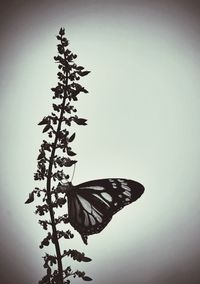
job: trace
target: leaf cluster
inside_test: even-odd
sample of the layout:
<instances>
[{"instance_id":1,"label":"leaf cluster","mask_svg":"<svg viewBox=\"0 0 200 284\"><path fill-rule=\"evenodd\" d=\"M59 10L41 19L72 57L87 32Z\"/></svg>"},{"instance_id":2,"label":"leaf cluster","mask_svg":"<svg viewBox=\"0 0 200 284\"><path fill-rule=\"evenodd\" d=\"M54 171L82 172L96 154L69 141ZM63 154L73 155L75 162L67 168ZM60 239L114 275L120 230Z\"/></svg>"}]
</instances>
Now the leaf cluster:
<instances>
[{"instance_id":1,"label":"leaf cluster","mask_svg":"<svg viewBox=\"0 0 200 284\"><path fill-rule=\"evenodd\" d=\"M55 269L53 273L53 266L57 264L58 260L56 256L55 255L51 255L46 253L44 257L43 256L44 261L44 265L43 266L46 270L46 274L39 283L40 284L48 284L53 283L57 284L59 280L59 275L57 270ZM88 276L86 276L85 272L77 270L76 271L72 271L71 266L67 266L64 270L63 268L62 276L64 281L63 283L67 283L70 284L71 282L69 278L73 277L74 278L78 277L85 281L90 281L93 279ZM76 250L71 250L69 249L68 251L64 250L62 257L63 258L67 256L67 257L71 256L70 257L79 262L89 262L92 260L88 257L86 257L84 253L81 253Z\"/></svg>"}]
</instances>

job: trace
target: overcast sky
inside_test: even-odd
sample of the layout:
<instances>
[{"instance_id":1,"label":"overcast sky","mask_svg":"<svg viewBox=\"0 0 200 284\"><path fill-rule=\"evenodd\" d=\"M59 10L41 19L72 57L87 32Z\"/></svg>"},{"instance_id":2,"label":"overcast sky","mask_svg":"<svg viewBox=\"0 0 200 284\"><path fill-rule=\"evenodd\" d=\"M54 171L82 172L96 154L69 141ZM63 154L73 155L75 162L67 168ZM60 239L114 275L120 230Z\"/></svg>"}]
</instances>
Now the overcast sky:
<instances>
[{"instance_id":1,"label":"overcast sky","mask_svg":"<svg viewBox=\"0 0 200 284\"><path fill-rule=\"evenodd\" d=\"M85 270L89 276L93 278L95 284L111 284L115 283L136 284L197 284L200 277L199 267L200 257L199 201L200 193L199 171L200 163L200 128L199 124L200 114L200 58L199 3L192 1L139 1L20 1L2 1L0 24L1 39L0 58L0 112L1 154L0 167L1 171L0 232L0 266L2 283L10 283L15 277L15 284L36 284L43 275L42 260L43 251L39 250L39 242L44 236L34 213L34 205L27 206L23 205L29 193L34 187L33 174L36 169L39 146L44 137L38 124L42 117L51 113L51 87L55 86L57 69L52 56L57 54L55 37L61 27L66 28L66 34L70 42L70 49L78 55L76 62L92 72L81 83L88 89L89 94L82 97L77 105L79 116L88 119L88 126L78 128L73 150L77 153L78 162L73 183L77 184L89 180L108 177L123 177L139 181L147 188L144 194L138 201L118 212L102 233L89 237L89 245L85 247L76 231L74 240L65 242L63 248L76 248L92 258L92 262L85 265L73 263L73 267ZM81 283L80 279L73 283Z\"/></svg>"}]
</instances>

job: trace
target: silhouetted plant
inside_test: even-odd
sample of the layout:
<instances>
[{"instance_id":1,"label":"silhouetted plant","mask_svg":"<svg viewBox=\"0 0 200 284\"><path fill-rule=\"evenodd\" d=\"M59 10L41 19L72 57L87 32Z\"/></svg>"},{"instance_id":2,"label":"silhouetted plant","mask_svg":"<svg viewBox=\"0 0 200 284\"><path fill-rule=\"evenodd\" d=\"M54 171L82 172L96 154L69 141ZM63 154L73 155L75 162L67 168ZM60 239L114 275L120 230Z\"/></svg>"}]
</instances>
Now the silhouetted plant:
<instances>
[{"instance_id":1,"label":"silhouetted plant","mask_svg":"<svg viewBox=\"0 0 200 284\"><path fill-rule=\"evenodd\" d=\"M58 225L62 223L66 224L69 223L68 214L60 215L55 213L66 204L66 196L65 192L60 185L69 183L69 175L64 172L63 168L69 168L75 165L77 161L72 158L77 154L71 149L71 144L75 138L75 132L70 133L69 129L73 123L80 125L86 125L86 119L78 117L76 113L77 111L73 103L78 100L78 95L82 93L89 93L86 89L76 82L81 78L91 72L86 70L82 67L74 63L74 59L78 56L72 53L68 48L69 43L65 36L65 30L61 28L57 37L59 44L57 45L58 55L54 57L59 69L58 75L58 83L56 87L52 88L54 102L53 105L53 112L49 115L44 117L38 125L44 126L43 133L47 133L48 137L48 142L44 139L39 150L37 170L34 176L35 181L42 181L46 183L44 188L37 187L30 193L28 198L25 203L27 204L33 202L36 196L40 198L42 203L36 206L35 214L42 216L49 214L50 219L39 220L39 223L47 233L46 237L41 241L40 248L48 247L51 242L55 247L56 255L45 254L44 258L44 267L46 270L46 274L38 284L70 284L70 276L74 277L79 277L86 281L93 280L84 274L86 272L76 271L72 271L70 266L64 267L63 262L64 258L69 257L79 262L88 262L92 260L79 251L70 249L62 251L59 242L61 238L70 239L74 237L70 230L63 231L58 229Z\"/></svg>"}]
</instances>

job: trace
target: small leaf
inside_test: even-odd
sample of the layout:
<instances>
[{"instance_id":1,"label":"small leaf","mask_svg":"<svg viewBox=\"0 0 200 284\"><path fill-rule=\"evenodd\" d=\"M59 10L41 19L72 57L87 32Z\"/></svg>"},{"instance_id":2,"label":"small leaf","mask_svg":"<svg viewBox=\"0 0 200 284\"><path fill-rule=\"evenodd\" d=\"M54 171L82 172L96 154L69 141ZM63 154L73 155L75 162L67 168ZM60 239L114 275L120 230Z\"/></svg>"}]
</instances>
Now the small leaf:
<instances>
[{"instance_id":1,"label":"small leaf","mask_svg":"<svg viewBox=\"0 0 200 284\"><path fill-rule=\"evenodd\" d=\"M74 117L73 120L79 125L87 125L86 121L88 120L82 118Z\"/></svg>"},{"instance_id":2,"label":"small leaf","mask_svg":"<svg viewBox=\"0 0 200 284\"><path fill-rule=\"evenodd\" d=\"M75 156L77 154L72 151L68 149L67 150L67 154L70 156Z\"/></svg>"},{"instance_id":3,"label":"small leaf","mask_svg":"<svg viewBox=\"0 0 200 284\"><path fill-rule=\"evenodd\" d=\"M25 204L28 204L34 201L34 192L32 191L29 195L28 199L26 200Z\"/></svg>"},{"instance_id":4,"label":"small leaf","mask_svg":"<svg viewBox=\"0 0 200 284\"><path fill-rule=\"evenodd\" d=\"M84 87L82 90L83 93L88 93L88 92Z\"/></svg>"},{"instance_id":5,"label":"small leaf","mask_svg":"<svg viewBox=\"0 0 200 284\"><path fill-rule=\"evenodd\" d=\"M48 131L50 129L50 125L48 124L44 127L43 132L43 133Z\"/></svg>"},{"instance_id":6,"label":"small leaf","mask_svg":"<svg viewBox=\"0 0 200 284\"><path fill-rule=\"evenodd\" d=\"M86 262L90 262L91 260L91 258L87 257L84 256L82 259L82 261Z\"/></svg>"},{"instance_id":7,"label":"small leaf","mask_svg":"<svg viewBox=\"0 0 200 284\"><path fill-rule=\"evenodd\" d=\"M92 71L78 71L78 73L77 71L78 75L82 77L83 76L89 75L88 74Z\"/></svg>"},{"instance_id":8,"label":"small leaf","mask_svg":"<svg viewBox=\"0 0 200 284\"><path fill-rule=\"evenodd\" d=\"M46 238L42 241L42 245L47 246L49 245L49 241L48 238Z\"/></svg>"},{"instance_id":9,"label":"small leaf","mask_svg":"<svg viewBox=\"0 0 200 284\"><path fill-rule=\"evenodd\" d=\"M69 137L68 142L72 142L74 139L76 134L74 133Z\"/></svg>"},{"instance_id":10,"label":"small leaf","mask_svg":"<svg viewBox=\"0 0 200 284\"><path fill-rule=\"evenodd\" d=\"M84 276L81 278L85 281L93 281L91 280L93 279L88 276Z\"/></svg>"},{"instance_id":11,"label":"small leaf","mask_svg":"<svg viewBox=\"0 0 200 284\"><path fill-rule=\"evenodd\" d=\"M65 33L65 32L64 28L60 28L59 35L63 36Z\"/></svg>"},{"instance_id":12,"label":"small leaf","mask_svg":"<svg viewBox=\"0 0 200 284\"><path fill-rule=\"evenodd\" d=\"M67 39L65 38L63 38L62 41L62 45L66 47L67 45L68 47L69 43Z\"/></svg>"},{"instance_id":13,"label":"small leaf","mask_svg":"<svg viewBox=\"0 0 200 284\"><path fill-rule=\"evenodd\" d=\"M48 122L48 118L44 117L42 120L43 121L41 121L37 124L40 125L48 124L49 120Z\"/></svg>"},{"instance_id":14,"label":"small leaf","mask_svg":"<svg viewBox=\"0 0 200 284\"><path fill-rule=\"evenodd\" d=\"M81 71L82 70L85 68L82 66L77 66L77 68L76 69Z\"/></svg>"},{"instance_id":15,"label":"small leaf","mask_svg":"<svg viewBox=\"0 0 200 284\"><path fill-rule=\"evenodd\" d=\"M59 111L60 109L58 105L54 104L53 103L53 108L55 111Z\"/></svg>"},{"instance_id":16,"label":"small leaf","mask_svg":"<svg viewBox=\"0 0 200 284\"><path fill-rule=\"evenodd\" d=\"M68 158L67 160L66 158L66 161L63 165L67 167L70 167L74 164L78 162L76 160L72 160Z\"/></svg>"},{"instance_id":17,"label":"small leaf","mask_svg":"<svg viewBox=\"0 0 200 284\"><path fill-rule=\"evenodd\" d=\"M55 161L60 167L65 166L66 167L70 167L77 162L76 160L72 160L69 158L63 158L65 157L61 158L60 157L55 160Z\"/></svg>"},{"instance_id":18,"label":"small leaf","mask_svg":"<svg viewBox=\"0 0 200 284\"><path fill-rule=\"evenodd\" d=\"M51 151L51 145L48 143L47 142L44 146L44 150L49 151Z\"/></svg>"},{"instance_id":19,"label":"small leaf","mask_svg":"<svg viewBox=\"0 0 200 284\"><path fill-rule=\"evenodd\" d=\"M45 152L43 150L39 155L37 159L38 160L40 160L44 158L45 156Z\"/></svg>"},{"instance_id":20,"label":"small leaf","mask_svg":"<svg viewBox=\"0 0 200 284\"><path fill-rule=\"evenodd\" d=\"M63 46L59 44L57 47L59 53L62 54L64 53L64 47Z\"/></svg>"}]
</instances>

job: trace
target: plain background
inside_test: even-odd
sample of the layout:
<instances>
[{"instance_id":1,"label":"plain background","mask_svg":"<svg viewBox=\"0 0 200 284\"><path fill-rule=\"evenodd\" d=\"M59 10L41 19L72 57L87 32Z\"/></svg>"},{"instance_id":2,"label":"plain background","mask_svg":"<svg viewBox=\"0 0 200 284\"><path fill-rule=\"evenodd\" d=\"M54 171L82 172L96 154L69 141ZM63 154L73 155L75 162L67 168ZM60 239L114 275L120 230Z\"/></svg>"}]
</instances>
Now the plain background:
<instances>
[{"instance_id":1,"label":"plain background","mask_svg":"<svg viewBox=\"0 0 200 284\"><path fill-rule=\"evenodd\" d=\"M73 267L87 272L94 280L95 284L123 283L128 284L172 284L199 283L200 242L199 237L199 184L199 159L200 79L199 52L200 48L199 19L200 13L198 1L20 1L1 1L0 33L1 37L0 60L0 90L0 122L1 144L0 150L1 188L0 211L1 236L0 241L0 266L2 283L31 284L37 283L43 274L42 256L45 251L39 250L39 242L45 236L37 222L37 218L34 214L34 205L25 206L24 202L34 187L33 174L36 169L36 160L40 144L44 137L37 123L51 111L51 87L55 86L57 67L52 57L56 54L56 35L61 27L66 28L66 34L70 41L70 49L78 55L76 62L92 72L81 82L91 93L81 97L77 105L79 115L88 119L88 126L77 129L77 134L73 149L77 154L78 163L74 180L75 184L92 179L108 177L125 177L134 179L144 184L146 191L141 199L119 212L101 234L89 237L89 245L85 247L76 231L74 240L63 243L63 248L76 248L92 258L92 262L85 265L72 263ZM81 279L74 282L81 283Z\"/></svg>"}]
</instances>

